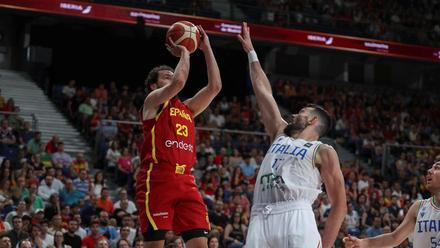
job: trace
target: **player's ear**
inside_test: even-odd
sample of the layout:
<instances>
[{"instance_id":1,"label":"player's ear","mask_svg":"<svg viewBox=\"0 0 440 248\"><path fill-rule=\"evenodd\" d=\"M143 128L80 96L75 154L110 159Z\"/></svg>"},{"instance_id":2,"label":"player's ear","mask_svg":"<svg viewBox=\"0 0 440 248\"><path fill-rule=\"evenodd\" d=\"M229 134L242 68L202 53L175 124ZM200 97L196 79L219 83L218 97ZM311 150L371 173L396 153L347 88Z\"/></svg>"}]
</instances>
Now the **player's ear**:
<instances>
[{"instance_id":1,"label":"player's ear","mask_svg":"<svg viewBox=\"0 0 440 248\"><path fill-rule=\"evenodd\" d=\"M318 122L318 118L315 114L315 116L313 116L308 120L310 125L312 125Z\"/></svg>"},{"instance_id":2,"label":"player's ear","mask_svg":"<svg viewBox=\"0 0 440 248\"><path fill-rule=\"evenodd\" d=\"M152 92L154 90L157 89L157 83L152 83L154 84L150 84L149 87Z\"/></svg>"}]
</instances>

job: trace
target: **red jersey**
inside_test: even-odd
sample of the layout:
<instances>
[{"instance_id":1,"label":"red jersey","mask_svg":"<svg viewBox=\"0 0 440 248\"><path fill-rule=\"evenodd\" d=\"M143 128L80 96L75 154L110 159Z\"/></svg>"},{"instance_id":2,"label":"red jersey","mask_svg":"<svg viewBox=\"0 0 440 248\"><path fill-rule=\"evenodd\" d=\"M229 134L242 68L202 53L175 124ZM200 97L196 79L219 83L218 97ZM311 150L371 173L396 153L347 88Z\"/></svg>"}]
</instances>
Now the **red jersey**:
<instances>
[{"instance_id":1,"label":"red jersey","mask_svg":"<svg viewBox=\"0 0 440 248\"><path fill-rule=\"evenodd\" d=\"M153 170L152 174L156 174L158 170L160 173L185 174L189 174L193 165L195 164L196 160L195 129L195 125L192 111L178 99L171 99L163 104L155 118L143 121L143 128L144 140L141 154L141 158L144 166L150 163L160 164L157 170Z\"/></svg>"}]
</instances>

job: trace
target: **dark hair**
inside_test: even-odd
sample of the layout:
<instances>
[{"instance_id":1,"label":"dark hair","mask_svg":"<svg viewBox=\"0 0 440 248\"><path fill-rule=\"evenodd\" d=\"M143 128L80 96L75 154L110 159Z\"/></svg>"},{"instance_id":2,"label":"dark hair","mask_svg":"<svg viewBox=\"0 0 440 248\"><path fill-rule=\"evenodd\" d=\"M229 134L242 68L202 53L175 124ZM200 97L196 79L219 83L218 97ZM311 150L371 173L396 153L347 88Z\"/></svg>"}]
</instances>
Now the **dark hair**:
<instances>
[{"instance_id":1,"label":"dark hair","mask_svg":"<svg viewBox=\"0 0 440 248\"><path fill-rule=\"evenodd\" d=\"M169 66L165 65L161 65L156 67L155 67L149 72L145 82L145 84L148 90L149 90L149 85L156 83L158 79L159 71L167 70L168 71L174 72L174 69Z\"/></svg>"},{"instance_id":2,"label":"dark hair","mask_svg":"<svg viewBox=\"0 0 440 248\"><path fill-rule=\"evenodd\" d=\"M128 240L124 239L123 240L122 238L118 240L116 244L116 247L118 248L121 242L126 241L124 242L128 242L126 243L130 245L130 242Z\"/></svg>"},{"instance_id":3,"label":"dark hair","mask_svg":"<svg viewBox=\"0 0 440 248\"><path fill-rule=\"evenodd\" d=\"M309 104L305 107L309 108L313 108L312 113L316 115L318 118L318 124L316 128L317 133L318 131L319 137L322 137L330 130L331 126L331 119L330 115L322 106L315 104Z\"/></svg>"}]
</instances>

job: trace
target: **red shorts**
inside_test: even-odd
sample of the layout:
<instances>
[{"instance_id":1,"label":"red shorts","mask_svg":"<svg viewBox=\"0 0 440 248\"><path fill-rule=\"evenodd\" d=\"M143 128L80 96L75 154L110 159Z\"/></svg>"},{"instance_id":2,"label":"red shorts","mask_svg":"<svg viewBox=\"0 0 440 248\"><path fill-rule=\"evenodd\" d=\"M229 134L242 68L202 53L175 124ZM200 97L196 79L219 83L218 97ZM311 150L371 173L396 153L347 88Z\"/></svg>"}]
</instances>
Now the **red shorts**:
<instances>
[{"instance_id":1,"label":"red shorts","mask_svg":"<svg viewBox=\"0 0 440 248\"><path fill-rule=\"evenodd\" d=\"M172 230L178 233L194 229L205 229L209 230L210 226L206 207L192 175L188 174L179 174L160 171L158 164L143 165L137 176L136 185L136 202L138 210L140 224L142 233L145 234L150 227L154 230ZM151 168L149 179L148 172Z\"/></svg>"}]
</instances>

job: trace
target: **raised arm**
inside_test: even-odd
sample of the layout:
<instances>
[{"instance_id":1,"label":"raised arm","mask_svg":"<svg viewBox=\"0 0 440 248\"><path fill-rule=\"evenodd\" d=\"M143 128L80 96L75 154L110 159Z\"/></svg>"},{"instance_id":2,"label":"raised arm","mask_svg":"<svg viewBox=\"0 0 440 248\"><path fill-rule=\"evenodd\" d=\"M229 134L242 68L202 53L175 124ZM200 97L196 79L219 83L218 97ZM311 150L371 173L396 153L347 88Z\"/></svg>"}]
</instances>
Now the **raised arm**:
<instances>
[{"instance_id":1,"label":"raised arm","mask_svg":"<svg viewBox=\"0 0 440 248\"><path fill-rule=\"evenodd\" d=\"M167 47L170 52L175 56L180 58L175 70L174 74L170 75L164 75L164 77L170 77L171 83L159 88L153 89L153 91L145 98L143 108L143 118L144 120L152 118L156 115L157 110L160 105L169 100L178 94L184 87L188 77L190 66L190 55L187 49L183 46L175 45L171 39L170 40L171 45Z\"/></svg>"},{"instance_id":2,"label":"raised arm","mask_svg":"<svg viewBox=\"0 0 440 248\"><path fill-rule=\"evenodd\" d=\"M191 98L185 101L185 104L192 110L194 117L201 113L207 108L214 98L220 91L222 87L220 73L215 57L211 47L209 39L206 33L202 27L198 26L199 31L200 31L202 36L202 40L199 48L203 51L207 67L208 79L208 84L197 93Z\"/></svg>"},{"instance_id":3,"label":"raised arm","mask_svg":"<svg viewBox=\"0 0 440 248\"><path fill-rule=\"evenodd\" d=\"M315 163L320 169L321 176L325 185L327 194L331 204L331 209L325 225L325 227L322 239L323 248L327 248L332 247L338 234L347 212L347 208L346 199L344 179L340 167L338 156L336 152L331 146L323 144L320 147L315 159Z\"/></svg>"},{"instance_id":4,"label":"raised arm","mask_svg":"<svg viewBox=\"0 0 440 248\"><path fill-rule=\"evenodd\" d=\"M416 222L417 212L420 205L420 200L413 203L403 221L393 232L381 235L371 238L363 239L359 239L355 237L351 236L344 238L345 248L363 248L369 247L373 248L390 247L396 247L406 239L414 230Z\"/></svg>"},{"instance_id":5,"label":"raised arm","mask_svg":"<svg viewBox=\"0 0 440 248\"><path fill-rule=\"evenodd\" d=\"M272 94L272 91L270 83L259 62L251 41L249 28L245 22L242 25L242 34L237 36L242 45L244 50L248 54L249 62L249 68L252 84L256 97L259 108L261 112L262 121L266 129L272 140L280 133L281 133L287 124L281 116L281 114L276 102Z\"/></svg>"}]
</instances>

